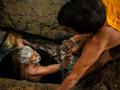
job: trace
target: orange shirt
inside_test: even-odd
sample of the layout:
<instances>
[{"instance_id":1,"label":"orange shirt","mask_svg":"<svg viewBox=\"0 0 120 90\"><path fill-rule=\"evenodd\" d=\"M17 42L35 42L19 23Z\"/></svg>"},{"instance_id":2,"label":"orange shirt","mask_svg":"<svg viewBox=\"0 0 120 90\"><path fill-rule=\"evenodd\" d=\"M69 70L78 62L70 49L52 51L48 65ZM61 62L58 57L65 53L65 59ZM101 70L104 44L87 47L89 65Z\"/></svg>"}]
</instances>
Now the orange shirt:
<instances>
[{"instance_id":1,"label":"orange shirt","mask_svg":"<svg viewBox=\"0 0 120 90\"><path fill-rule=\"evenodd\" d=\"M106 11L106 23L120 32L120 0L102 0L103 4L105 5Z\"/></svg>"}]
</instances>

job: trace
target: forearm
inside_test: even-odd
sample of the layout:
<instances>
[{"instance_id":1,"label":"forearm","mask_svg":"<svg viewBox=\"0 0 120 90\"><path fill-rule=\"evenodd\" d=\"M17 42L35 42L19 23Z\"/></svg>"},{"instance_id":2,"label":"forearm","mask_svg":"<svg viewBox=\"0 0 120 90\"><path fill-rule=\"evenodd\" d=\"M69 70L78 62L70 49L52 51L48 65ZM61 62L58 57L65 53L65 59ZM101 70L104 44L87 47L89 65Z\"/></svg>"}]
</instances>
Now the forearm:
<instances>
[{"instance_id":1,"label":"forearm","mask_svg":"<svg viewBox=\"0 0 120 90\"><path fill-rule=\"evenodd\" d=\"M28 72L29 74L34 76L39 75L43 75L41 76L51 74L56 72L60 70L60 64L54 64L52 65L45 66L37 65L30 65L28 68Z\"/></svg>"},{"instance_id":2,"label":"forearm","mask_svg":"<svg viewBox=\"0 0 120 90\"><path fill-rule=\"evenodd\" d=\"M22 39L24 44L32 47L32 43L31 43L26 40Z\"/></svg>"},{"instance_id":3,"label":"forearm","mask_svg":"<svg viewBox=\"0 0 120 90\"><path fill-rule=\"evenodd\" d=\"M59 63L61 64L54 64L46 66L36 65L30 65L28 68L29 74L34 75L46 75L50 74L55 73L60 70L66 67L67 64L68 66L68 61L64 61L64 62Z\"/></svg>"},{"instance_id":4,"label":"forearm","mask_svg":"<svg viewBox=\"0 0 120 90\"><path fill-rule=\"evenodd\" d=\"M95 47L97 46L92 44L90 45L85 47L80 58L79 58L73 68L73 70L70 75L66 78L60 86L58 90L70 90L73 85L75 85L80 78L81 80L82 76L83 78L84 76L91 66L94 65L94 64L98 59L101 53L102 53L102 49L99 47Z\"/></svg>"},{"instance_id":5,"label":"forearm","mask_svg":"<svg viewBox=\"0 0 120 90\"><path fill-rule=\"evenodd\" d=\"M17 41L16 44L17 42L17 46L22 46L22 47L26 45L31 47L35 49L41 46L36 44L31 43L28 41L20 38L20 39L15 40Z\"/></svg>"},{"instance_id":6,"label":"forearm","mask_svg":"<svg viewBox=\"0 0 120 90\"><path fill-rule=\"evenodd\" d=\"M46 67L46 68L48 72L45 74L51 74L56 72L60 70L61 68L61 64L55 64L47 66Z\"/></svg>"},{"instance_id":7,"label":"forearm","mask_svg":"<svg viewBox=\"0 0 120 90\"><path fill-rule=\"evenodd\" d=\"M119 53L120 51L119 47L117 47L106 51L102 53L100 58L99 59L95 59L97 60L91 63L92 64L87 64L87 61L86 60L82 62L83 61L79 62L79 61L75 64L79 63L80 64L76 65L76 68L74 68L73 72L67 77L59 88L58 90L68 90L74 85L78 82L77 81L83 77L84 77L90 73L101 68L103 66L110 61L118 57L120 57ZM110 51L112 52L117 51L115 55L113 56L111 56ZM88 58L87 60L89 61Z\"/></svg>"},{"instance_id":8,"label":"forearm","mask_svg":"<svg viewBox=\"0 0 120 90\"><path fill-rule=\"evenodd\" d=\"M67 59L70 59L68 58L70 57L66 58L66 60L62 61L60 64L55 64L47 66L48 71L50 71L50 73L54 73L62 69L66 68L66 67L70 62L70 60L68 60Z\"/></svg>"}]
</instances>

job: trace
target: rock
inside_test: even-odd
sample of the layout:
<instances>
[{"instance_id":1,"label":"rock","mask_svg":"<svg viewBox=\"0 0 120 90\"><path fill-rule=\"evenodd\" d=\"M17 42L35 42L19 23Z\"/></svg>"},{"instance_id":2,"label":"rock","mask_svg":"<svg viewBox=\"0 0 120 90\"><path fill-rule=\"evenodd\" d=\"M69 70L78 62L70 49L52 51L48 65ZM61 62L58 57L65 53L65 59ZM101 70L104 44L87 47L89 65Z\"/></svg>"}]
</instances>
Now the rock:
<instances>
[{"instance_id":1,"label":"rock","mask_svg":"<svg viewBox=\"0 0 120 90\"><path fill-rule=\"evenodd\" d=\"M52 39L58 39L63 38L67 35L69 35L64 31L62 31L63 28L58 25L56 18L57 18L57 14L62 6L69 0L0 0L0 49L5 36L9 30L13 30L24 32L31 34L37 35L45 37ZM80 82L77 86L76 90L120 90L120 61L119 59L117 60L112 62L108 64L103 68L99 71L87 76L87 77L80 81ZM55 85L55 89L53 84L53 86L46 84L34 83L25 81L21 81L9 79L2 79L1 77L0 82L0 90L2 89L3 90L7 88L10 88L10 90L13 90L13 88L21 88L24 90L28 90L29 86L31 89L29 90L35 90L36 88L40 90L43 90L43 88L49 90L48 88L50 88L50 90L55 90L58 85ZM5 46L1 48L4 49L3 52L9 51L6 47L5 49L6 44ZM35 39L30 36L29 35L28 39ZM54 46L55 45L51 44L52 47L50 48L54 48ZM4 55L2 54L0 54L1 55L0 58ZM40 43L42 42L40 41L39 41Z\"/></svg>"},{"instance_id":2,"label":"rock","mask_svg":"<svg viewBox=\"0 0 120 90\"><path fill-rule=\"evenodd\" d=\"M44 83L39 83L29 82L25 80L21 80L21 81L10 79L0 78L0 90L56 90L59 85L60 84L48 84L50 83L46 84L45 83L43 84ZM78 90L77 87L75 87L71 90Z\"/></svg>"},{"instance_id":3,"label":"rock","mask_svg":"<svg viewBox=\"0 0 120 90\"><path fill-rule=\"evenodd\" d=\"M2 34L5 32L12 31L15 33L18 31L25 32L26 34L23 36L28 36L28 39L33 39L31 40L33 41L37 40L37 42L41 42L41 38L37 39L35 37L38 35L48 39L56 40L60 42L59 40L60 40L67 37L67 38L71 36L71 34L66 32L66 31L61 30L64 29L58 25L57 20L57 14L62 6L69 0L0 0L0 29L2 29L0 31L0 46L3 40L4 35L1 35ZM7 40L5 40L4 45L2 43L2 47L4 50L2 49L2 52L0 52L0 58L4 57L7 54L3 52L7 52L5 51L12 48L6 47L9 46ZM37 35L33 38L31 38L31 36L27 34ZM44 41L48 42L48 40L44 39L46 40L42 40L42 41L46 42ZM49 43L49 46L51 46L51 43ZM2 30L4 30L5 31L1 31ZM42 42L41 44L43 44ZM46 44L45 42L44 44ZM0 60L1 62L1 59Z\"/></svg>"},{"instance_id":4,"label":"rock","mask_svg":"<svg viewBox=\"0 0 120 90\"><path fill-rule=\"evenodd\" d=\"M54 34L54 33L57 34L57 32L59 37L59 34L61 38L61 34L60 33L64 34L64 32L60 30L64 29L60 27L57 22L57 14L62 6L69 0L0 0L0 16L1 20L0 27L4 29L5 28L11 28L15 30L23 31L29 33L35 34L46 37L52 38L56 38ZM49 36L48 34L46 35L47 32L49 32ZM58 31L59 30L61 31Z\"/></svg>"},{"instance_id":5,"label":"rock","mask_svg":"<svg viewBox=\"0 0 120 90\"><path fill-rule=\"evenodd\" d=\"M56 90L56 87L59 85L55 84L46 84L38 83L28 82L24 80L23 81L19 81L10 79L1 78L0 81L0 90L9 90L7 89L12 90Z\"/></svg>"}]
</instances>

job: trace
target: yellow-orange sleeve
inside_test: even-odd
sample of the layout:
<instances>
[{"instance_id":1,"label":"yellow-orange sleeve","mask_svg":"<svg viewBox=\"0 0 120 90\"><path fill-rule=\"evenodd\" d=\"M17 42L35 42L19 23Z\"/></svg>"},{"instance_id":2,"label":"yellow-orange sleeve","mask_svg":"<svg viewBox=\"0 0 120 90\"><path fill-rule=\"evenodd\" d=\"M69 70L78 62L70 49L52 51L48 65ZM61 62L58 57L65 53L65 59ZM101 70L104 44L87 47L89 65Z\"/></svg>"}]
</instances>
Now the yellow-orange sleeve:
<instances>
[{"instance_id":1,"label":"yellow-orange sleeve","mask_svg":"<svg viewBox=\"0 0 120 90\"><path fill-rule=\"evenodd\" d=\"M106 23L120 32L120 1L118 0L102 0L103 3L105 7L106 11Z\"/></svg>"}]
</instances>

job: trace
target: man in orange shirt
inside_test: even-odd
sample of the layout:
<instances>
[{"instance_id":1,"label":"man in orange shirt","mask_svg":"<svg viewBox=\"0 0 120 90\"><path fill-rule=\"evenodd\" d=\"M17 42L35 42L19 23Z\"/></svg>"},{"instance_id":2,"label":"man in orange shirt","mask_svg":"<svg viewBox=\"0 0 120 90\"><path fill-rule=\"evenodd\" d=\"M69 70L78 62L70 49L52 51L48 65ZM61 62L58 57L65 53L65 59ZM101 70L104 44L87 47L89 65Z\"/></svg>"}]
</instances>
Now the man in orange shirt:
<instances>
[{"instance_id":1,"label":"man in orange shirt","mask_svg":"<svg viewBox=\"0 0 120 90\"><path fill-rule=\"evenodd\" d=\"M63 6L58 15L58 20L59 24L67 27L66 31L67 30L75 34L75 36L70 39L71 41L71 42L75 43L80 41L84 42L84 44L81 56L78 59L74 66L72 71L63 82L57 90L70 90L78 81L80 79L86 75L93 69L94 65L97 61L102 60L101 62L104 64L111 60L111 59L116 57L120 57L120 8L120 4L119 0L76 0L72 0ZM113 57L110 55L112 48L118 48L116 49L117 55L116 53ZM72 49L70 48L71 53L73 51L73 47ZM69 43L68 47L71 47Z\"/></svg>"}]
</instances>

